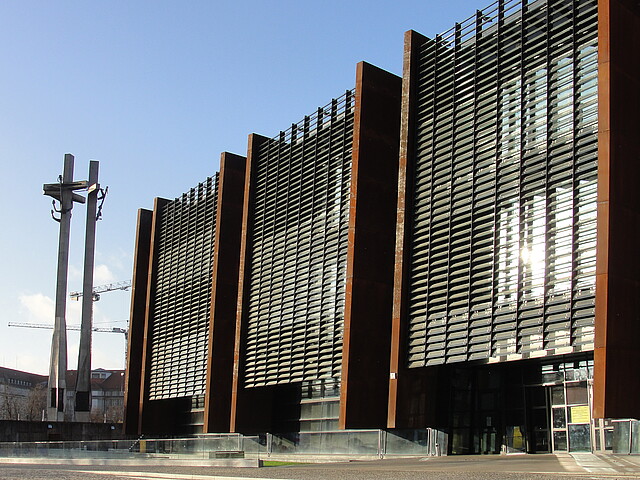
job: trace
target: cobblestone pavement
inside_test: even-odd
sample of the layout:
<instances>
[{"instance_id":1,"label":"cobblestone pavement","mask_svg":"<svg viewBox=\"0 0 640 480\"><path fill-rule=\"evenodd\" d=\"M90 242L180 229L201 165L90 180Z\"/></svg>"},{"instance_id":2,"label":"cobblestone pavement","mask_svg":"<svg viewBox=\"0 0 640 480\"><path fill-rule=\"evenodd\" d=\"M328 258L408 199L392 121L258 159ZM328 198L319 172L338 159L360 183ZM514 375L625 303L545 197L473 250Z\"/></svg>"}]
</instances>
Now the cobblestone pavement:
<instances>
[{"instance_id":1,"label":"cobblestone pavement","mask_svg":"<svg viewBox=\"0 0 640 480\"><path fill-rule=\"evenodd\" d=\"M124 479L153 480L249 480L256 479L309 480L313 479L350 480L401 480L424 479L447 480L549 480L622 479L640 479L640 457L580 454L559 456L551 455L527 455L511 457L448 457L417 459L393 459L325 464L302 464L248 468L194 467L147 467L48 465L34 463L21 465L8 463L0 465L0 479L5 480L45 479L50 480L118 480Z\"/></svg>"}]
</instances>

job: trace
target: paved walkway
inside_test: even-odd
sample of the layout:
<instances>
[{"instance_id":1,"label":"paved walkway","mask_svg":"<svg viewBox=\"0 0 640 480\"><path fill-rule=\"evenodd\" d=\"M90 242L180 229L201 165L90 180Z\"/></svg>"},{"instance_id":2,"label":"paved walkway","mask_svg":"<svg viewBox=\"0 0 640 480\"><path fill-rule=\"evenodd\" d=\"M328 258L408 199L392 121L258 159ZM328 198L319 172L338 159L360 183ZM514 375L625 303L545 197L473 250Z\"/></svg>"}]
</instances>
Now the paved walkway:
<instances>
[{"instance_id":1,"label":"paved walkway","mask_svg":"<svg viewBox=\"0 0 640 480\"><path fill-rule=\"evenodd\" d=\"M583 468L589 473L606 474L623 474L636 475L640 474L640 456L632 455L627 456L613 455L576 454L575 454L571 454L577 466Z\"/></svg>"},{"instance_id":2,"label":"paved walkway","mask_svg":"<svg viewBox=\"0 0 640 480\"><path fill-rule=\"evenodd\" d=\"M34 459L33 463L24 464L6 463L0 464L0 479L5 480L81 480L124 480L128 479L165 480L253 480L257 479L306 480L318 479L345 480L403 480L424 479L447 480L566 480L603 479L640 479L640 456L625 456L582 454L564 455L469 456L407 458L315 464L289 464L255 468L204 467L166 464L165 466L149 465L126 466L122 465L45 465Z\"/></svg>"}]
</instances>

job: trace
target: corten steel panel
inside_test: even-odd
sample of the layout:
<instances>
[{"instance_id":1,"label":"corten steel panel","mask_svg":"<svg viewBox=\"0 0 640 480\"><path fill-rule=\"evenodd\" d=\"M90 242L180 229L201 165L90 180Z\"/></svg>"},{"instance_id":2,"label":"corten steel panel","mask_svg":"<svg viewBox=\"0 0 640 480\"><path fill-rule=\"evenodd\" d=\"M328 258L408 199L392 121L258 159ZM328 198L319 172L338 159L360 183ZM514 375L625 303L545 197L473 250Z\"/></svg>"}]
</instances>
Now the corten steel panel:
<instances>
[{"instance_id":1,"label":"corten steel panel","mask_svg":"<svg viewBox=\"0 0 640 480\"><path fill-rule=\"evenodd\" d=\"M383 428L386 424L392 301L393 297L393 263L394 255L400 115L401 78L366 63L357 64L349 221L344 337L343 347L339 428Z\"/></svg>"},{"instance_id":2,"label":"corten steel panel","mask_svg":"<svg viewBox=\"0 0 640 480\"><path fill-rule=\"evenodd\" d=\"M124 433L133 435L138 433L138 417L140 401L142 361L143 357L143 346L147 287L151 241L151 229L153 212L149 210L139 209L137 221L131 298L125 386L125 413L123 425Z\"/></svg>"},{"instance_id":3,"label":"corten steel panel","mask_svg":"<svg viewBox=\"0 0 640 480\"><path fill-rule=\"evenodd\" d=\"M150 334L151 328L151 312L153 308L152 300L155 295L155 291L154 286L156 282L157 270L157 240L158 242L157 234L160 217L160 210L170 201L162 198L156 198L154 201L154 206L151 224L150 245L149 252L146 299L144 317L144 330L142 344L142 362L138 414L138 434L143 433L145 425L144 411L148 399L146 391L149 379L149 365L151 350L150 346L151 338Z\"/></svg>"},{"instance_id":4,"label":"corten steel panel","mask_svg":"<svg viewBox=\"0 0 640 480\"><path fill-rule=\"evenodd\" d=\"M404 46L399 159L397 209L392 320L391 337L389 392L387 426L391 428L402 427L404 422L398 416L399 412L398 407L402 400L398 398L404 391L402 387L414 373L407 368L401 359L405 356L404 343L406 325L402 321L405 315L407 287L408 255L409 254L407 228L410 224L412 216L411 199L413 195L413 166L410 159L415 158L415 137L412 133L415 127L417 67L420 46L429 39L414 31L407 31L405 35Z\"/></svg>"},{"instance_id":5,"label":"corten steel panel","mask_svg":"<svg viewBox=\"0 0 640 480\"><path fill-rule=\"evenodd\" d=\"M214 244L211 309L208 351L207 379L205 401L204 432L228 432L230 428L231 400L231 391L233 379L235 332L235 317L238 293L238 281L240 246L242 227L242 215L245 181L246 158L226 152L221 155L216 222L216 236Z\"/></svg>"},{"instance_id":6,"label":"corten steel panel","mask_svg":"<svg viewBox=\"0 0 640 480\"><path fill-rule=\"evenodd\" d=\"M272 407L265 402L259 401L252 404L250 396L242 386L242 368L241 355L246 329L243 325L243 310L247 297L249 283L248 278L249 273L245 268L250 264L251 240L251 221L250 214L253 197L252 192L252 187L255 182L255 169L254 162L260 145L268 140L267 138L256 134L249 135L244 188L244 198L242 218L242 227L240 241L240 251L238 281L238 296L236 304L233 361L233 370L229 432L239 432L246 426L245 417L256 411L258 416L264 411L263 420L269 424L271 418L267 419L267 413Z\"/></svg>"},{"instance_id":7,"label":"corten steel panel","mask_svg":"<svg viewBox=\"0 0 640 480\"><path fill-rule=\"evenodd\" d=\"M598 162L598 226L594 396L593 415L597 418L640 418L640 370L637 366L640 355L640 256L638 247L640 240L640 70L640 5L637 1L623 0L600 0L598 4L599 12L599 56L598 91L599 103Z\"/></svg>"}]
</instances>

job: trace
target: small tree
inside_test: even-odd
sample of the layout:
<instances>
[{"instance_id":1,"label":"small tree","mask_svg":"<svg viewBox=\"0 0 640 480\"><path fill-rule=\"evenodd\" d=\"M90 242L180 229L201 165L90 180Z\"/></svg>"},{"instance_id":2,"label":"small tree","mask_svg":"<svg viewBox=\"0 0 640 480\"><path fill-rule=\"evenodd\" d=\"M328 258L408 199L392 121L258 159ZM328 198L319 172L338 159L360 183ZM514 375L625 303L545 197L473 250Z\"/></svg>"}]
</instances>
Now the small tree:
<instances>
[{"instance_id":1,"label":"small tree","mask_svg":"<svg viewBox=\"0 0 640 480\"><path fill-rule=\"evenodd\" d=\"M114 423L122 423L124 418L124 407L121 405L112 405L107 408L106 414L106 418L107 422Z\"/></svg>"},{"instance_id":2,"label":"small tree","mask_svg":"<svg viewBox=\"0 0 640 480\"><path fill-rule=\"evenodd\" d=\"M42 412L46 409L47 399L46 385L40 384L31 390L26 398L24 415L26 420L36 421L42 419Z\"/></svg>"},{"instance_id":3,"label":"small tree","mask_svg":"<svg viewBox=\"0 0 640 480\"><path fill-rule=\"evenodd\" d=\"M0 418L6 420L20 420L24 405L24 399L15 395L10 394L4 391L0 396Z\"/></svg>"},{"instance_id":4,"label":"small tree","mask_svg":"<svg viewBox=\"0 0 640 480\"><path fill-rule=\"evenodd\" d=\"M105 420L104 416L104 412L98 409L95 408L91 410L90 415L90 420L88 420L92 423L103 423Z\"/></svg>"}]
</instances>

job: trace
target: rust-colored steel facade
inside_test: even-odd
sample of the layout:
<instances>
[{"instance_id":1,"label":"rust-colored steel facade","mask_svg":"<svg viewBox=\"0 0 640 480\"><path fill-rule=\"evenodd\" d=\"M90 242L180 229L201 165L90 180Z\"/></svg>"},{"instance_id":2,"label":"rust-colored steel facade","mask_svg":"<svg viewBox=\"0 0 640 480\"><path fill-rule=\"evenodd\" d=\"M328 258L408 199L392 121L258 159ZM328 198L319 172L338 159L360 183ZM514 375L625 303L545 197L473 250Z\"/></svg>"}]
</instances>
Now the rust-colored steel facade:
<instances>
[{"instance_id":1,"label":"rust-colored steel facade","mask_svg":"<svg viewBox=\"0 0 640 480\"><path fill-rule=\"evenodd\" d=\"M604 449L612 424L601 419L640 417L640 369L632 368L640 354L640 198L640 137L640 56L629 53L640 51L640 5L630 0L500 0L433 40L413 31L406 32L402 79L365 63L358 64L355 88L273 138L250 134L246 159L226 153L222 158L211 260L210 288L201 390L162 398L153 397L155 310L159 272L162 213L171 202L157 198L153 211L139 211L131 311L125 428L128 433L283 432L361 428L416 429L435 428L449 433L449 453L552 452Z\"/></svg>"},{"instance_id":2,"label":"rust-colored steel facade","mask_svg":"<svg viewBox=\"0 0 640 480\"><path fill-rule=\"evenodd\" d=\"M133 292L131 331L143 330L130 350L130 367L141 373L130 376L127 433L260 432L318 428L315 409L321 408L324 428L356 428L385 426L393 277L393 252L395 241L395 209L400 110L401 78L363 62L356 67L356 88L272 139L253 134L249 138L247 160L224 153L216 190L217 210L213 224L203 227L203 215L188 210L198 203L157 199L153 212L141 211L138 232L135 279L141 285ZM166 299L157 293L170 278L163 278L186 253L179 247L204 228L212 237L210 257L201 252L202 259L210 258L211 280L191 289L209 288L211 297L206 322L200 313L184 312L177 295L195 295L176 284ZM181 343L181 331L192 322L207 343L205 387L181 383L180 358L198 356L200 351L184 356L181 349L195 348L196 340ZM172 207L183 213L174 221L185 227L161 230Z\"/></svg>"},{"instance_id":3,"label":"rust-colored steel facade","mask_svg":"<svg viewBox=\"0 0 640 480\"><path fill-rule=\"evenodd\" d=\"M221 354L214 363L210 350L223 350L233 343L229 325L234 323L234 307L229 314L227 304L231 298L234 303L237 290L239 219L235 208L242 204L245 158L223 152L220 163L220 174L210 178L175 200L156 199L153 211L140 210L139 215L130 327L129 369L139 374L129 373L127 380L127 411L125 429L126 433L187 434L201 432L212 426L225 430L225 404L228 418L232 364ZM212 384L218 387L215 396L205 394ZM219 312L215 323L212 319L212 312Z\"/></svg>"},{"instance_id":4,"label":"rust-colored steel facade","mask_svg":"<svg viewBox=\"0 0 640 480\"><path fill-rule=\"evenodd\" d=\"M382 427L386 422L386 399L392 283L392 255L394 242L396 183L398 150L400 78L363 62L357 66L356 88L272 140L252 134L249 145L242 243L235 358L237 366L233 390L232 431L246 432L373 427ZM323 413L309 415L314 409Z\"/></svg>"},{"instance_id":5,"label":"rust-colored steel facade","mask_svg":"<svg viewBox=\"0 0 640 480\"><path fill-rule=\"evenodd\" d=\"M134 252L134 266L132 284L130 320L128 339L128 353L125 384L125 412L123 430L129 434L137 434L139 427L139 411L142 399L140 398L142 379L143 355L143 347L145 343L144 320L147 306L146 295L148 280L152 223L153 212L141 208L138 212Z\"/></svg>"},{"instance_id":6,"label":"rust-colored steel facade","mask_svg":"<svg viewBox=\"0 0 640 480\"><path fill-rule=\"evenodd\" d=\"M634 1L612 0L600 0L598 28L599 41L598 74L599 119L598 142L598 249L596 271L596 295L595 363L593 416L597 418L640 418L640 369L635 367L640 356L640 254L638 248L640 240L640 146L640 63L640 4Z\"/></svg>"},{"instance_id":7,"label":"rust-colored steel facade","mask_svg":"<svg viewBox=\"0 0 640 480\"><path fill-rule=\"evenodd\" d=\"M451 453L575 451L602 447L611 432L603 418L637 418L640 371L625 369L639 355L638 262L638 208L637 141L638 61L627 53L638 47L638 5L632 2L600 1L539 1L501 0L433 40L411 31L406 34L405 45L394 304L388 411L388 428L436 427L448 431Z\"/></svg>"},{"instance_id":8,"label":"rust-colored steel facade","mask_svg":"<svg viewBox=\"0 0 640 480\"><path fill-rule=\"evenodd\" d=\"M224 152L220 161L220 178L218 192L218 208L216 217L217 225L213 256L211 307L207 356L207 369L204 412L204 432L229 432L231 404L231 388L233 377L233 354L235 330L236 302L238 291L238 281L242 210L244 202L244 183L246 164L246 158Z\"/></svg>"},{"instance_id":9,"label":"rust-colored steel facade","mask_svg":"<svg viewBox=\"0 0 640 480\"><path fill-rule=\"evenodd\" d=\"M345 320L340 399L339 428L384 428L386 413L386 393L388 388L391 315L393 300L393 253L395 242L395 200L397 193L401 79L366 64L359 64L357 69L352 167L350 191L348 240L345 303Z\"/></svg>"}]
</instances>

